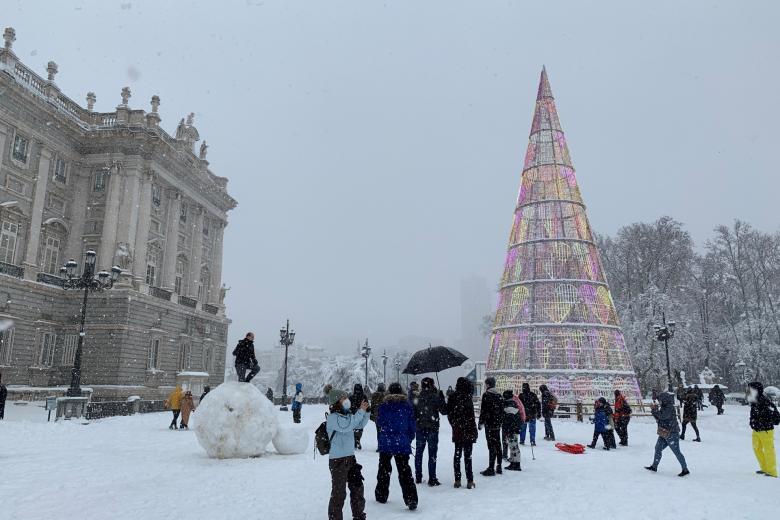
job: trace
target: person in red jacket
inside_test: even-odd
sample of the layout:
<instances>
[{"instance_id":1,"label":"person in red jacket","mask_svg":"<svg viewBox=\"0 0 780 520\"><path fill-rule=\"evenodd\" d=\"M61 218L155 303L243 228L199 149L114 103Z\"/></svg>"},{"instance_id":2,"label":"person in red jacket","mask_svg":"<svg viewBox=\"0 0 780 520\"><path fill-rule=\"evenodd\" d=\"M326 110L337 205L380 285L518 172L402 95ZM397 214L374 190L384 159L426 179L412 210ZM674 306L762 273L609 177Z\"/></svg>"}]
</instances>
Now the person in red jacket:
<instances>
[{"instance_id":1,"label":"person in red jacket","mask_svg":"<svg viewBox=\"0 0 780 520\"><path fill-rule=\"evenodd\" d=\"M615 425L615 430L620 439L619 445L623 446L628 446L628 426L631 416L632 411L630 406L625 398L619 390L615 390L614 393L615 397L615 401L613 417Z\"/></svg>"}]
</instances>

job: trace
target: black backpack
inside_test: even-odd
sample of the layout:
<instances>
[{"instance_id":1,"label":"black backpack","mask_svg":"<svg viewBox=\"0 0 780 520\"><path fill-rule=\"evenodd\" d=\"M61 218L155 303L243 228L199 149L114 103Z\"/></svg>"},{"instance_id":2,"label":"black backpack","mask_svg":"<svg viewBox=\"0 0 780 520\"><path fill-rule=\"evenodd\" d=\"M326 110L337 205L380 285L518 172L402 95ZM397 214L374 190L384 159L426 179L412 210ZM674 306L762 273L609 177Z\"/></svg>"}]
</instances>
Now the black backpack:
<instances>
[{"instance_id":1,"label":"black backpack","mask_svg":"<svg viewBox=\"0 0 780 520\"><path fill-rule=\"evenodd\" d=\"M317 451L323 456L329 454L332 440L335 435L336 431L335 431L329 436L327 432L327 412L326 415L326 420L321 423L315 431L315 446Z\"/></svg>"}]
</instances>

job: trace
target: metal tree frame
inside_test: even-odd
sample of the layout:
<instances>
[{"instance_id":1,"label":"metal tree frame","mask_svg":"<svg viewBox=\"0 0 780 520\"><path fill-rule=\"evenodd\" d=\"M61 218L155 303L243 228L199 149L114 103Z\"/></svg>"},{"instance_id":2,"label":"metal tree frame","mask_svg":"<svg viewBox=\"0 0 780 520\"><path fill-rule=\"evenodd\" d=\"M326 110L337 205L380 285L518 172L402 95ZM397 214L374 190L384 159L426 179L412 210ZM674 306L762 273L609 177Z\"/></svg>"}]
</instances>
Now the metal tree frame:
<instances>
[{"instance_id":1,"label":"metal tree frame","mask_svg":"<svg viewBox=\"0 0 780 520\"><path fill-rule=\"evenodd\" d=\"M83 344L85 336L85 322L89 292L101 292L112 287L122 270L119 266L112 266L110 275L107 271L101 271L95 274L96 253L90 249L85 255L84 269L81 275L76 276L77 263L72 258L60 269L60 273L65 277L63 288L67 290L83 290L83 296L81 308L79 336L73 364L71 371L71 382L66 394L69 397L81 397L82 393L80 385Z\"/></svg>"},{"instance_id":2,"label":"metal tree frame","mask_svg":"<svg viewBox=\"0 0 780 520\"><path fill-rule=\"evenodd\" d=\"M504 271L501 280L486 373L495 377L500 388L518 389L527 381L534 389L544 383L563 401L590 401L619 389L632 401L638 402L642 398L586 212L545 69L541 75L519 194L509 239Z\"/></svg>"}]
</instances>

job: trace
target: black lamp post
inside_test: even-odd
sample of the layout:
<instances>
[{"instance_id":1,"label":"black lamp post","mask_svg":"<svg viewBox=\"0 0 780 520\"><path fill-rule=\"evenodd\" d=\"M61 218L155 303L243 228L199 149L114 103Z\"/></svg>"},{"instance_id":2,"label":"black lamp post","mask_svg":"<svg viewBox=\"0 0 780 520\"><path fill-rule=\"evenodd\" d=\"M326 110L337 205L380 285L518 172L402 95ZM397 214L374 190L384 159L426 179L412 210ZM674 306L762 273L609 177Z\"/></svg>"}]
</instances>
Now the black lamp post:
<instances>
[{"instance_id":1,"label":"black lamp post","mask_svg":"<svg viewBox=\"0 0 780 520\"><path fill-rule=\"evenodd\" d=\"M386 353L386 350L384 350L382 355L381 357L383 361L383 382L386 386L386 373L388 357Z\"/></svg>"},{"instance_id":2,"label":"black lamp post","mask_svg":"<svg viewBox=\"0 0 780 520\"><path fill-rule=\"evenodd\" d=\"M665 345L666 359L667 368L668 388L669 393L673 391L668 341L674 337L676 323L674 321L666 322L665 313L662 313L662 325L655 324L653 326L656 338L659 341L663 341Z\"/></svg>"},{"instance_id":3,"label":"black lamp post","mask_svg":"<svg viewBox=\"0 0 780 520\"><path fill-rule=\"evenodd\" d=\"M288 411L287 402L287 382L288 360L288 349L294 342L295 332L290 330L289 318L286 323L286 328L280 330L280 344L285 347L284 370L284 375L282 395L282 403L280 409L282 411Z\"/></svg>"},{"instance_id":4,"label":"black lamp post","mask_svg":"<svg viewBox=\"0 0 780 520\"><path fill-rule=\"evenodd\" d=\"M77 263L72 258L60 269L60 273L65 277L63 288L67 290L84 290L81 311L79 337L74 359L74 363L71 373L71 382L66 394L69 397L81 397L80 378L83 343L85 335L84 329L89 291L98 292L111 288L123 270L117 266L112 266L110 275L107 271L100 271L95 275L96 252L90 250L86 251L84 269L81 275L76 275Z\"/></svg>"},{"instance_id":5,"label":"black lamp post","mask_svg":"<svg viewBox=\"0 0 780 520\"><path fill-rule=\"evenodd\" d=\"M372 349L369 346L367 338L364 345L361 349L361 355L365 360L365 390L368 391L368 360Z\"/></svg>"}]
</instances>

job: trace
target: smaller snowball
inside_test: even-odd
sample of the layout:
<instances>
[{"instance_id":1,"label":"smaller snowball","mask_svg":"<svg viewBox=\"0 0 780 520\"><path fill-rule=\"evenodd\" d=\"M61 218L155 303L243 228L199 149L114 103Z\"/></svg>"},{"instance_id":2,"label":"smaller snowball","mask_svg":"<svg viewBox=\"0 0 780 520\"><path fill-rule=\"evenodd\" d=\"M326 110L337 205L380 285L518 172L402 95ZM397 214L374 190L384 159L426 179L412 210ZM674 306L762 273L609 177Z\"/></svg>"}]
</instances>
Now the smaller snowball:
<instances>
[{"instance_id":1,"label":"smaller snowball","mask_svg":"<svg viewBox=\"0 0 780 520\"><path fill-rule=\"evenodd\" d=\"M310 433L307 427L301 424L289 424L287 425L280 425L277 432L273 439L273 445L277 453L284 455L301 454L314 445L310 444Z\"/></svg>"}]
</instances>

